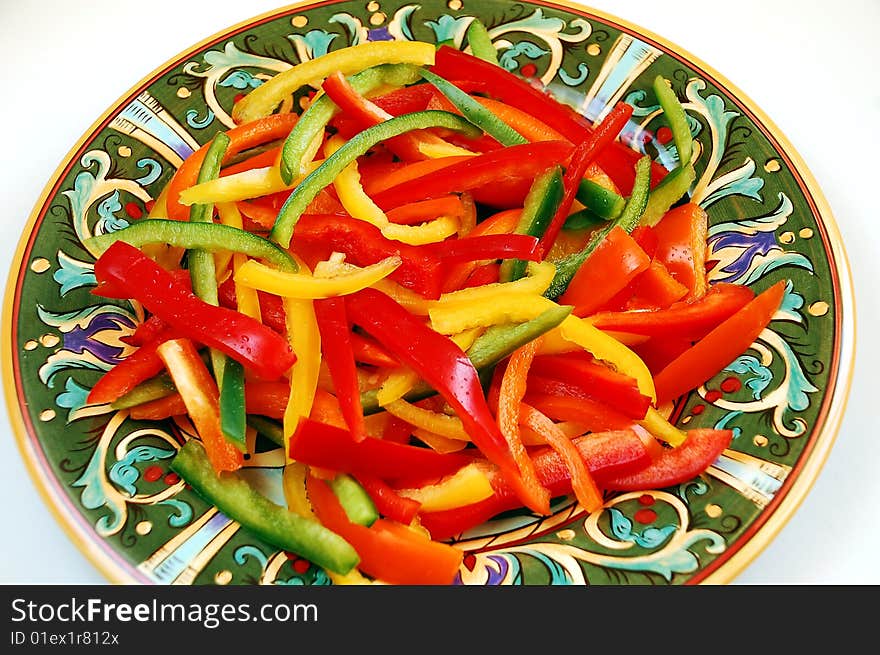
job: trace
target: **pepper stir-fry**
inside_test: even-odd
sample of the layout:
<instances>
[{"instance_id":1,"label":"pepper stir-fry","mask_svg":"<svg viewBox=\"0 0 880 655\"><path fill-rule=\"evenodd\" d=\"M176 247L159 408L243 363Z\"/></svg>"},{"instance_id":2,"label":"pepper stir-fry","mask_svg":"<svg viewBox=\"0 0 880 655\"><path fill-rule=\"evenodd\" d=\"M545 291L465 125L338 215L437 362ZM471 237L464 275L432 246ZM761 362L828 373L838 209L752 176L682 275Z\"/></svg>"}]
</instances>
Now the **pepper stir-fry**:
<instances>
[{"instance_id":1,"label":"pepper stir-fry","mask_svg":"<svg viewBox=\"0 0 880 655\"><path fill-rule=\"evenodd\" d=\"M235 102L235 128L220 132L182 163L145 218L87 242L95 257L96 294L139 302L147 317L126 340L135 350L98 380L87 398L145 421L187 416L198 433L181 447L170 466L199 494L268 543L322 566L335 583L452 584L463 559L455 538L506 510L524 508L538 515L551 514L551 499L572 495L586 513L600 510L604 493L675 485L702 473L731 442L730 430L680 429L668 420L675 400L708 381L751 345L781 307L784 281L757 295L749 287L707 281L707 213L686 198L694 176L692 139L683 109L667 82L658 76L653 86L680 159L671 172L618 140L633 108L621 102L593 125L543 88L500 67L484 27L476 20L467 33L473 54L420 42L372 42L335 51L281 72ZM284 448L286 507L275 504L239 475L256 433ZM301 113L279 112L285 100L307 90Z\"/></svg>"}]
</instances>

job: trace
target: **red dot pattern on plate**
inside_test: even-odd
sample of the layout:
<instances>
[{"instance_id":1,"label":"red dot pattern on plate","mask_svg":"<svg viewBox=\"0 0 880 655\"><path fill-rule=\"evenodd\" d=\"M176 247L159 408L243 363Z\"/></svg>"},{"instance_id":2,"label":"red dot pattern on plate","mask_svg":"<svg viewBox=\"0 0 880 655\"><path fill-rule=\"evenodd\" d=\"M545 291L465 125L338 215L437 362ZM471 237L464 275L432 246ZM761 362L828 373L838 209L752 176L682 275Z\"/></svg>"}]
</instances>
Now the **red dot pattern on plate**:
<instances>
[{"instance_id":1,"label":"red dot pattern on plate","mask_svg":"<svg viewBox=\"0 0 880 655\"><path fill-rule=\"evenodd\" d=\"M634 519L638 522L642 524L648 524L652 523L656 520L657 516L656 512L653 509L639 509L634 515Z\"/></svg>"},{"instance_id":2,"label":"red dot pattern on plate","mask_svg":"<svg viewBox=\"0 0 880 655\"><path fill-rule=\"evenodd\" d=\"M710 403L712 403L720 399L723 395L720 391L716 390L708 390L705 396L705 400Z\"/></svg>"},{"instance_id":3,"label":"red dot pattern on plate","mask_svg":"<svg viewBox=\"0 0 880 655\"><path fill-rule=\"evenodd\" d=\"M153 465L145 469L143 476L145 481L150 482L155 482L159 480L163 475L163 471L161 467Z\"/></svg>"},{"instance_id":4,"label":"red dot pattern on plate","mask_svg":"<svg viewBox=\"0 0 880 655\"><path fill-rule=\"evenodd\" d=\"M645 506L649 506L654 505L655 501L654 497L650 494L644 494L639 497L638 501L641 505Z\"/></svg>"},{"instance_id":5,"label":"red dot pattern on plate","mask_svg":"<svg viewBox=\"0 0 880 655\"><path fill-rule=\"evenodd\" d=\"M672 138L672 133L669 127L663 126L657 130L656 137L659 142L664 145L670 142Z\"/></svg>"},{"instance_id":6,"label":"red dot pattern on plate","mask_svg":"<svg viewBox=\"0 0 880 655\"><path fill-rule=\"evenodd\" d=\"M179 483L180 479L179 475L173 472L169 472L164 478L164 483L169 486Z\"/></svg>"},{"instance_id":7,"label":"red dot pattern on plate","mask_svg":"<svg viewBox=\"0 0 880 655\"><path fill-rule=\"evenodd\" d=\"M521 74L526 77L533 77L537 71L537 67L533 64L529 63L521 67Z\"/></svg>"},{"instance_id":8,"label":"red dot pattern on plate","mask_svg":"<svg viewBox=\"0 0 880 655\"><path fill-rule=\"evenodd\" d=\"M134 202L128 202L124 207L125 212L130 218L134 219L138 219L142 217L144 212L140 205Z\"/></svg>"},{"instance_id":9,"label":"red dot pattern on plate","mask_svg":"<svg viewBox=\"0 0 880 655\"><path fill-rule=\"evenodd\" d=\"M705 409L705 405L701 404L698 404L693 407L691 411L692 415L699 415L703 413Z\"/></svg>"},{"instance_id":10,"label":"red dot pattern on plate","mask_svg":"<svg viewBox=\"0 0 880 655\"><path fill-rule=\"evenodd\" d=\"M720 388L723 392L728 393L735 393L741 389L742 385L739 379L731 376L722 381Z\"/></svg>"}]
</instances>

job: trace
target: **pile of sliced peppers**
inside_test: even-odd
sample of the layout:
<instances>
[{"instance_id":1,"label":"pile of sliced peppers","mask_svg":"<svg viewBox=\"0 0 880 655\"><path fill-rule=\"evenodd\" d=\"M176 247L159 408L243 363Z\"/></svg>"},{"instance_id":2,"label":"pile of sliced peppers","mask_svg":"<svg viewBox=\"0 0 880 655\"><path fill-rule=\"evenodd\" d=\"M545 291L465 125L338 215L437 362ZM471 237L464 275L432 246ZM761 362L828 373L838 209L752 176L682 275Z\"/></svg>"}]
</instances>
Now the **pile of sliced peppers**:
<instances>
[{"instance_id":1,"label":"pile of sliced peppers","mask_svg":"<svg viewBox=\"0 0 880 655\"><path fill-rule=\"evenodd\" d=\"M175 172L149 214L129 226L91 239L97 295L136 302L146 318L125 340L132 353L96 380L87 400L142 420L189 419L195 432L169 464L194 490L262 539L325 569L335 583L452 584L463 560L454 540L503 511L518 509L546 516L552 498L570 494L586 513L600 510L606 493L678 484L704 471L731 442L730 430L681 430L669 420L674 401L711 380L751 345L781 307L785 280L757 294L749 287L707 282L707 212L687 199L694 172L692 135L675 90L660 77L652 85L679 157L670 171L618 140L633 108L619 103L595 126L546 92L501 67L486 29L474 20L467 33L471 53L414 42L369 43L334 51L281 72L235 103L236 127L217 133ZM240 473L260 447L283 448L285 507L272 502ZM289 97L313 90L307 109L291 114Z\"/></svg>"}]
</instances>

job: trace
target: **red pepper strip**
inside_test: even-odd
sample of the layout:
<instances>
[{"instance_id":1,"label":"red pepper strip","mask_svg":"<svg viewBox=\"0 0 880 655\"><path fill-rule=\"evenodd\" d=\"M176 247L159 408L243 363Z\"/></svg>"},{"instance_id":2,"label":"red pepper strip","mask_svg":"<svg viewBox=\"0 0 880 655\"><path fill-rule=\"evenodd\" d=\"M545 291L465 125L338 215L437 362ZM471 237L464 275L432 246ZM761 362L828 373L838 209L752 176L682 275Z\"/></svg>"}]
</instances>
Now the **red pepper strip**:
<instances>
[{"instance_id":1,"label":"red pepper strip","mask_svg":"<svg viewBox=\"0 0 880 655\"><path fill-rule=\"evenodd\" d=\"M355 441L361 441L367 437L361 403L357 369L350 334L350 328L345 307L345 302L340 296L314 301L314 309L321 338L321 347L323 358L327 364L336 394L346 423Z\"/></svg>"},{"instance_id":2,"label":"red pepper strip","mask_svg":"<svg viewBox=\"0 0 880 655\"><path fill-rule=\"evenodd\" d=\"M658 238L653 227L645 225L637 225L630 234L636 242L649 257L654 258L658 247Z\"/></svg>"},{"instance_id":3,"label":"red pepper strip","mask_svg":"<svg viewBox=\"0 0 880 655\"><path fill-rule=\"evenodd\" d=\"M633 491L664 488L680 484L694 478L704 472L730 444L733 434L731 430L695 429L687 431L686 441L674 448L664 448L651 464L642 470L627 474L613 476L603 481L603 487L608 490L623 491Z\"/></svg>"},{"instance_id":4,"label":"red pepper strip","mask_svg":"<svg viewBox=\"0 0 880 655\"><path fill-rule=\"evenodd\" d=\"M177 392L173 394L134 406L129 411L129 417L134 420L151 420L156 421L187 414L187 409L182 397Z\"/></svg>"},{"instance_id":5,"label":"red pepper strip","mask_svg":"<svg viewBox=\"0 0 880 655\"><path fill-rule=\"evenodd\" d=\"M396 490L379 478L371 475L360 474L354 476L370 496L376 506L377 511L383 516L406 525L410 524L420 509L421 505L418 501L399 495Z\"/></svg>"},{"instance_id":6,"label":"red pepper strip","mask_svg":"<svg viewBox=\"0 0 880 655\"><path fill-rule=\"evenodd\" d=\"M395 368L399 366L399 362L374 340L356 332L351 332L350 337L354 356L356 361L365 364L381 367Z\"/></svg>"},{"instance_id":7,"label":"red pepper strip","mask_svg":"<svg viewBox=\"0 0 880 655\"><path fill-rule=\"evenodd\" d=\"M496 283L500 281L500 264L496 263L489 263L478 266L467 278L460 288L467 288L483 286L483 285Z\"/></svg>"},{"instance_id":8,"label":"red pepper strip","mask_svg":"<svg viewBox=\"0 0 880 655\"><path fill-rule=\"evenodd\" d=\"M398 166L382 175L364 175L363 185L366 192L370 197L407 182L415 182L458 163L469 161L473 157L466 155L444 157L406 164L402 166ZM439 197L447 194L443 193L431 197ZM399 203L396 208L409 203Z\"/></svg>"},{"instance_id":9,"label":"red pepper strip","mask_svg":"<svg viewBox=\"0 0 880 655\"><path fill-rule=\"evenodd\" d=\"M244 455L223 434L220 422L219 393L217 385L192 342L184 338L167 341L160 345L157 352L165 364L183 400L188 414L194 425L213 468L216 472L233 471L242 467Z\"/></svg>"},{"instance_id":10,"label":"red pepper strip","mask_svg":"<svg viewBox=\"0 0 880 655\"><path fill-rule=\"evenodd\" d=\"M221 177L235 174L250 170L272 166L277 162L281 152L281 147L279 146L264 151L235 164L222 168L220 172Z\"/></svg>"},{"instance_id":11,"label":"red pepper strip","mask_svg":"<svg viewBox=\"0 0 880 655\"><path fill-rule=\"evenodd\" d=\"M572 440L593 479L600 488L604 487L605 480L642 470L651 463L651 458L642 440L631 430L598 432ZM497 476L492 482L495 494L480 502L458 508L431 512L420 512L419 517L421 525L428 529L434 539L448 539L483 523L498 514L521 506L513 489ZM571 473L560 455L551 448L543 448L533 456L540 481L554 497L571 493Z\"/></svg>"},{"instance_id":12,"label":"red pepper strip","mask_svg":"<svg viewBox=\"0 0 880 655\"><path fill-rule=\"evenodd\" d=\"M698 339L746 306L756 296L749 287L726 283L715 283L701 299L689 302L684 301L675 303L666 309L656 310L637 310L618 312L601 312L593 315L590 320L593 325L601 330L616 331L658 337L673 337L694 340Z\"/></svg>"},{"instance_id":13,"label":"red pepper strip","mask_svg":"<svg viewBox=\"0 0 880 655\"><path fill-rule=\"evenodd\" d=\"M227 160L236 154L256 146L287 136L299 118L297 114L275 114L229 129L225 134L231 139L223 160ZM170 181L166 198L168 217L175 220L188 220L190 208L179 202L180 192L196 183L198 175L210 143L208 143L186 158Z\"/></svg>"},{"instance_id":14,"label":"red pepper strip","mask_svg":"<svg viewBox=\"0 0 880 655\"><path fill-rule=\"evenodd\" d=\"M352 88L349 82L341 72L337 71L326 78L322 84L322 88L343 113L354 120L357 132L385 121L393 116L365 98ZM419 143L427 136L423 131L421 135L413 131L385 141L384 145L392 152L400 158L408 161L418 161L428 159L419 149Z\"/></svg>"},{"instance_id":15,"label":"red pepper strip","mask_svg":"<svg viewBox=\"0 0 880 655\"><path fill-rule=\"evenodd\" d=\"M631 116L633 107L620 101L607 115L589 137L578 143L572 154L570 163L566 169L563 177L564 191L562 199L554 215L550 221L540 241L540 249L544 257L550 251L569 214L580 184L584 178L589 167L603 150L616 139Z\"/></svg>"},{"instance_id":16,"label":"red pepper strip","mask_svg":"<svg viewBox=\"0 0 880 655\"><path fill-rule=\"evenodd\" d=\"M570 472L572 489L580 504L589 512L597 511L603 504L602 494L588 470L572 440L546 416L526 403L522 403L520 409L520 420L524 426L530 428L542 436L548 445L557 452Z\"/></svg>"},{"instance_id":17,"label":"red pepper strip","mask_svg":"<svg viewBox=\"0 0 880 655\"><path fill-rule=\"evenodd\" d=\"M285 338L254 319L228 308L210 305L200 299L184 286L175 282L174 277L136 248L122 241L116 241L99 257L94 266L95 277L98 283L93 293L107 297L134 299L141 303L147 311L157 315L180 334L206 346L215 348L240 362L264 379L278 379L295 363L296 358Z\"/></svg>"},{"instance_id":18,"label":"red pepper strip","mask_svg":"<svg viewBox=\"0 0 880 655\"><path fill-rule=\"evenodd\" d=\"M656 258L663 263L671 275L689 289L686 299L699 298L706 292L708 285L705 272L708 228L707 214L698 204L687 203L669 211L652 230L657 239Z\"/></svg>"},{"instance_id":19,"label":"red pepper strip","mask_svg":"<svg viewBox=\"0 0 880 655\"><path fill-rule=\"evenodd\" d=\"M414 316L390 297L375 289L368 288L345 297L351 320L377 339L395 355L403 365L408 366L447 401L461 420L474 445L507 476L515 483L519 481L518 469L506 441L500 431L486 402L478 373L470 359L451 339L434 331L419 318Z\"/></svg>"},{"instance_id":20,"label":"red pepper strip","mask_svg":"<svg viewBox=\"0 0 880 655\"><path fill-rule=\"evenodd\" d=\"M604 404L588 398L569 397L529 392L525 397L525 402L534 407L555 421L574 421L593 431L618 430L628 428L633 424L633 420L620 412Z\"/></svg>"},{"instance_id":21,"label":"red pepper strip","mask_svg":"<svg viewBox=\"0 0 880 655\"><path fill-rule=\"evenodd\" d=\"M351 544L360 557L359 569L368 575L388 584L407 585L449 585L454 581L462 561L463 551L446 544L436 542L399 523L380 518L368 527L351 522L345 513L344 509L327 483L310 475L306 477L306 490L316 515L323 525L340 536Z\"/></svg>"},{"instance_id":22,"label":"red pepper strip","mask_svg":"<svg viewBox=\"0 0 880 655\"><path fill-rule=\"evenodd\" d=\"M323 248L325 256L329 256L330 252L337 251L345 253L349 262L359 266L367 266L393 255L399 256L403 262L389 277L400 284L413 290L430 299L436 299L440 295L442 280L442 262L423 248L387 239L381 233L380 229L364 221L354 219L346 215L303 215L294 228L293 244L302 243Z\"/></svg>"},{"instance_id":23,"label":"red pepper strip","mask_svg":"<svg viewBox=\"0 0 880 655\"><path fill-rule=\"evenodd\" d=\"M651 398L640 393L637 381L631 377L616 371L594 359L572 354L563 355L543 355L536 357L530 371L537 375L564 382L577 387L588 397L606 404L633 419L643 419L651 402Z\"/></svg>"},{"instance_id":24,"label":"red pepper strip","mask_svg":"<svg viewBox=\"0 0 880 655\"><path fill-rule=\"evenodd\" d=\"M160 344L177 336L174 330L166 326L148 342L141 346L133 353L105 372L92 388L87 397L87 404L96 404L111 403L141 383L161 372L166 367L156 351Z\"/></svg>"},{"instance_id":25,"label":"red pepper strip","mask_svg":"<svg viewBox=\"0 0 880 655\"><path fill-rule=\"evenodd\" d=\"M290 441L289 453L292 458L305 464L351 473L355 475L364 474L372 475L387 481L412 475L424 476L428 478L439 477L454 472L474 459L461 454L441 454L426 448L397 443L383 439L368 437L358 443L347 430L309 418L301 421Z\"/></svg>"},{"instance_id":26,"label":"red pepper strip","mask_svg":"<svg viewBox=\"0 0 880 655\"><path fill-rule=\"evenodd\" d=\"M577 271L563 294L559 298L560 304L569 304L574 306L573 313L577 316L589 316L607 303L634 279L649 267L650 259L626 231L616 225Z\"/></svg>"},{"instance_id":27,"label":"red pepper strip","mask_svg":"<svg viewBox=\"0 0 880 655\"><path fill-rule=\"evenodd\" d=\"M461 217L465 211L462 201L456 194L432 199L419 201L402 206L389 211L386 215L390 222L401 224L416 224L428 221L441 216Z\"/></svg>"},{"instance_id":28,"label":"red pepper strip","mask_svg":"<svg viewBox=\"0 0 880 655\"><path fill-rule=\"evenodd\" d=\"M632 346L632 349L646 365L651 373L655 375L694 344L691 340L672 336L670 337L651 337L646 342Z\"/></svg>"},{"instance_id":29,"label":"red pepper strip","mask_svg":"<svg viewBox=\"0 0 880 655\"><path fill-rule=\"evenodd\" d=\"M715 328L656 375L654 380L658 403L672 400L706 382L750 347L761 332L769 323L780 306L785 293L786 281L782 280L767 289Z\"/></svg>"},{"instance_id":30,"label":"red pepper strip","mask_svg":"<svg viewBox=\"0 0 880 655\"><path fill-rule=\"evenodd\" d=\"M572 143L580 143L592 134L593 129L584 118L569 107L557 101L545 92L501 67L450 47L444 46L438 49L432 71L450 81L463 79L482 83L487 94L511 106L518 108L535 117L560 133ZM627 195L631 192L634 179L634 165L641 155L617 140L601 153L597 159L600 166L612 179L622 194ZM667 170L657 163L652 165L652 187L665 177Z\"/></svg>"},{"instance_id":31,"label":"red pepper strip","mask_svg":"<svg viewBox=\"0 0 880 655\"><path fill-rule=\"evenodd\" d=\"M450 193L468 191L510 180L520 181L527 178L531 183L535 176L551 165L558 164L567 159L572 149L569 143L561 141L545 141L512 146L482 154L464 158L465 160L421 177L397 185L375 194L373 201L383 209L391 209L414 201L442 196Z\"/></svg>"},{"instance_id":32,"label":"red pepper strip","mask_svg":"<svg viewBox=\"0 0 880 655\"><path fill-rule=\"evenodd\" d=\"M445 262L476 261L490 259L521 259L529 261L539 261L539 254L537 250L538 241L536 237L523 234L515 234L468 236L461 238L448 240L434 244L429 244L423 247Z\"/></svg>"},{"instance_id":33,"label":"red pepper strip","mask_svg":"<svg viewBox=\"0 0 880 655\"><path fill-rule=\"evenodd\" d=\"M668 271L663 263L656 259L652 259L648 268L628 285L630 296L625 302L626 309L666 309L689 294L689 289L674 278Z\"/></svg>"},{"instance_id":34,"label":"red pepper strip","mask_svg":"<svg viewBox=\"0 0 880 655\"><path fill-rule=\"evenodd\" d=\"M261 321L268 327L282 335L286 335L286 318L282 298L262 291L257 291L261 312ZM230 276L218 288L219 305L232 309L237 309L237 300L235 294L235 283Z\"/></svg>"},{"instance_id":35,"label":"red pepper strip","mask_svg":"<svg viewBox=\"0 0 880 655\"><path fill-rule=\"evenodd\" d=\"M470 231L468 238L493 234L511 234L518 225L522 208L504 210L488 217L479 223ZM474 270L479 266L479 262L462 262L449 268L443 286L443 292L454 291L460 289Z\"/></svg>"},{"instance_id":36,"label":"red pepper strip","mask_svg":"<svg viewBox=\"0 0 880 655\"><path fill-rule=\"evenodd\" d=\"M550 493L540 484L535 466L522 441L519 425L522 401L526 392L528 375L531 364L541 340L534 340L519 348L511 354L501 380L496 416L497 424L505 438L517 464L522 482L516 488L517 494L524 505L541 515L550 514Z\"/></svg>"}]
</instances>

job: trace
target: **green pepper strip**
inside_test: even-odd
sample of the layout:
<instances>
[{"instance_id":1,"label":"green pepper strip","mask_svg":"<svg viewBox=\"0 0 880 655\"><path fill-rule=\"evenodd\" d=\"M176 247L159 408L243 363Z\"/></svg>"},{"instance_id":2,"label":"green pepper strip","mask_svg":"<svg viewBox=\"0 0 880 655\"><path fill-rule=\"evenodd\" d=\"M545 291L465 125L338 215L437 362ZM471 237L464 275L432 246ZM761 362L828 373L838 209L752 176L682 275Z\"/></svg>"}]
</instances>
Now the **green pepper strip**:
<instances>
[{"instance_id":1,"label":"green pepper strip","mask_svg":"<svg viewBox=\"0 0 880 655\"><path fill-rule=\"evenodd\" d=\"M640 220L640 225L652 226L656 225L676 202L688 192L696 177L695 169L692 163L688 163L686 166L674 169L652 190L647 207Z\"/></svg>"},{"instance_id":2,"label":"green pepper strip","mask_svg":"<svg viewBox=\"0 0 880 655\"><path fill-rule=\"evenodd\" d=\"M216 223L196 223L166 219L142 219L120 230L90 238L85 243L86 247L98 256L105 251L116 241L123 241L138 248L151 243L165 243L172 246L213 252L226 251L241 253L257 259L261 259L274 266L285 271L296 272L299 268L290 254L266 238L232 226Z\"/></svg>"},{"instance_id":3,"label":"green pepper strip","mask_svg":"<svg viewBox=\"0 0 880 655\"><path fill-rule=\"evenodd\" d=\"M529 235L540 239L562 200L564 190L564 184L561 166L554 166L537 177L531 187L525 199L519 222L513 233ZM509 282L522 278L526 273L527 261L518 259L513 260L509 259L502 261L499 278L501 282Z\"/></svg>"},{"instance_id":4,"label":"green pepper strip","mask_svg":"<svg viewBox=\"0 0 880 655\"><path fill-rule=\"evenodd\" d=\"M519 145L529 141L479 102L447 80L429 71L422 70L420 74L437 89L472 123L480 128L504 146ZM621 196L591 180L585 178L580 182L576 196L579 201L604 219L615 219L622 210L626 201Z\"/></svg>"},{"instance_id":5,"label":"green pepper strip","mask_svg":"<svg viewBox=\"0 0 880 655\"><path fill-rule=\"evenodd\" d=\"M166 397L176 392L176 387L171 377L166 371L156 376L145 381L138 385L130 391L111 403L111 409L118 410L127 409L144 403Z\"/></svg>"},{"instance_id":6,"label":"green pepper strip","mask_svg":"<svg viewBox=\"0 0 880 655\"><path fill-rule=\"evenodd\" d=\"M563 230L576 231L593 228L606 222L606 220L588 208L583 209L571 214L567 218L563 226Z\"/></svg>"},{"instance_id":7,"label":"green pepper strip","mask_svg":"<svg viewBox=\"0 0 880 655\"><path fill-rule=\"evenodd\" d=\"M579 268L584 263L612 229L618 226L628 232L632 231L638 224L647 206L650 192L650 183L651 161L647 155L638 160L635 167L636 175L632 192L624 210L618 218L611 222L595 233L585 247L580 251L567 256L555 263L557 268L556 275L544 295L552 300L559 297L566 289Z\"/></svg>"},{"instance_id":8,"label":"green pepper strip","mask_svg":"<svg viewBox=\"0 0 880 655\"><path fill-rule=\"evenodd\" d=\"M693 140L685 112L677 96L671 87L662 76L658 75L653 82L653 89L671 130L679 161L678 167L682 168L689 164L692 156Z\"/></svg>"},{"instance_id":9,"label":"green pepper strip","mask_svg":"<svg viewBox=\"0 0 880 655\"><path fill-rule=\"evenodd\" d=\"M572 306L560 306L549 309L530 321L518 324L493 326L489 328L475 341L466 353L480 375L481 380L485 380L487 376L491 377L491 373L494 366L517 349L556 327L572 312ZM372 390L361 393L361 402L365 415L383 411L376 398L377 390ZM435 395L436 391L425 383L419 383L403 397L410 403Z\"/></svg>"},{"instance_id":10,"label":"green pepper strip","mask_svg":"<svg viewBox=\"0 0 880 655\"><path fill-rule=\"evenodd\" d=\"M260 493L237 473L227 473L221 478L214 472L202 446L195 440L189 440L181 448L171 463L171 469L176 473L209 503L271 545L296 554L324 568L344 575L352 570L359 562L359 557L353 547L341 537L315 520L302 517L272 502Z\"/></svg>"},{"instance_id":11,"label":"green pepper strip","mask_svg":"<svg viewBox=\"0 0 880 655\"><path fill-rule=\"evenodd\" d=\"M282 180L289 185L302 171L309 148L337 112L338 108L329 96L323 95L318 98L305 110L283 143L280 162L280 172ZM369 68L347 78L353 89L361 95L365 95L384 85L400 87L413 83L419 79L418 67L407 64L386 64Z\"/></svg>"},{"instance_id":12,"label":"green pepper strip","mask_svg":"<svg viewBox=\"0 0 880 655\"><path fill-rule=\"evenodd\" d=\"M467 40L473 55L483 60L499 66L499 61L497 55L497 51L485 26L479 19L474 18L469 25L466 32Z\"/></svg>"},{"instance_id":13,"label":"green pepper strip","mask_svg":"<svg viewBox=\"0 0 880 655\"><path fill-rule=\"evenodd\" d=\"M219 398L221 429L225 437L239 449L243 452L247 452L246 439L246 421L244 375L244 369L241 363L231 358L227 358L223 370L223 377L219 386L220 394Z\"/></svg>"},{"instance_id":14,"label":"green pepper strip","mask_svg":"<svg viewBox=\"0 0 880 655\"><path fill-rule=\"evenodd\" d=\"M371 526L379 517L375 503L363 487L352 476L342 473L339 473L328 483L343 507L348 518L352 522L360 525Z\"/></svg>"},{"instance_id":15,"label":"green pepper strip","mask_svg":"<svg viewBox=\"0 0 880 655\"><path fill-rule=\"evenodd\" d=\"M428 110L406 114L389 119L362 131L348 141L296 186L280 210L270 234L270 238L285 248L289 247L295 225L309 204L323 188L331 184L338 174L354 161L380 142L414 130L441 127L477 136L478 132L468 121L457 115L446 111Z\"/></svg>"}]
</instances>

